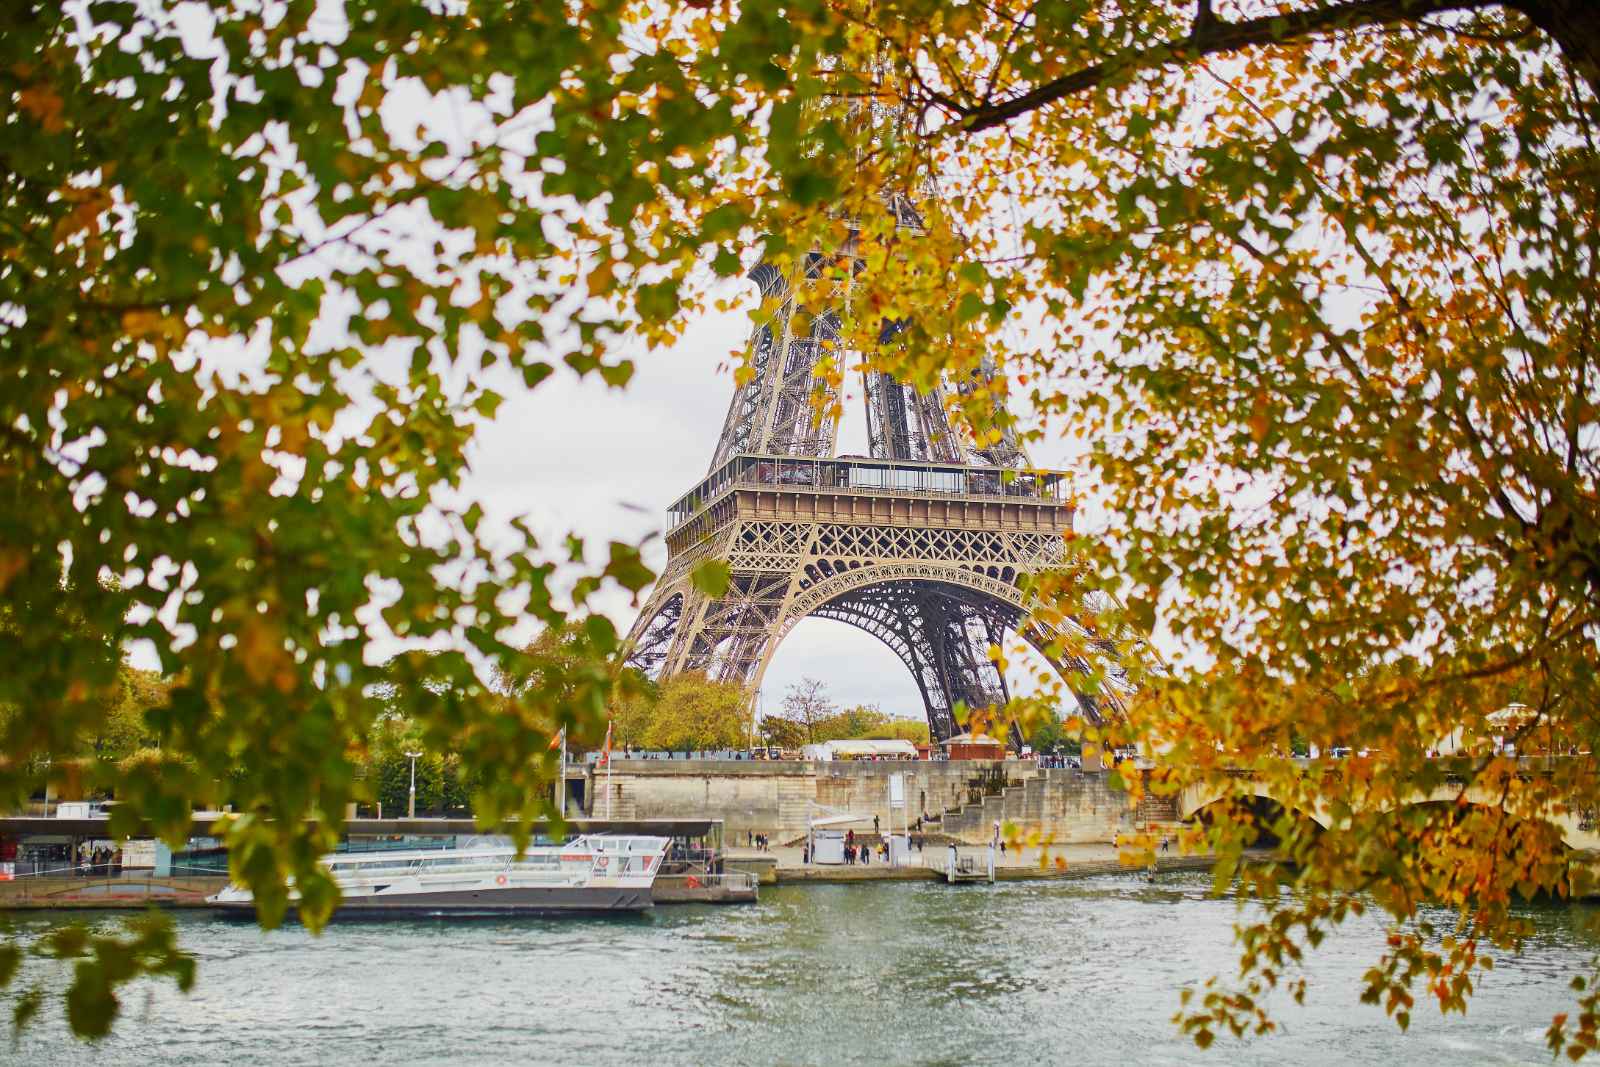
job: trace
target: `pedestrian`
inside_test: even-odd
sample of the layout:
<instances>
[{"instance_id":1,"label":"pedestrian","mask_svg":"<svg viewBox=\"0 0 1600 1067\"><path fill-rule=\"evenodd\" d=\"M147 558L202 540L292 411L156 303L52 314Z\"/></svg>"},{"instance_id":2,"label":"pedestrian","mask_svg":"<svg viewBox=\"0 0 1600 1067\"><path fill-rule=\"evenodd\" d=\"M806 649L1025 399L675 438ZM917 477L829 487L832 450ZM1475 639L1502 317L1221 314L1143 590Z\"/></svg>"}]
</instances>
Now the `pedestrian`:
<instances>
[{"instance_id":1,"label":"pedestrian","mask_svg":"<svg viewBox=\"0 0 1600 1067\"><path fill-rule=\"evenodd\" d=\"M874 833L878 833L880 830L880 825L879 816L875 814L873 817Z\"/></svg>"},{"instance_id":2,"label":"pedestrian","mask_svg":"<svg viewBox=\"0 0 1600 1067\"><path fill-rule=\"evenodd\" d=\"M868 847L863 847L861 851L861 861L863 865L870 865L871 859L871 849Z\"/></svg>"},{"instance_id":3,"label":"pedestrian","mask_svg":"<svg viewBox=\"0 0 1600 1067\"><path fill-rule=\"evenodd\" d=\"M810 852L809 842L802 847L802 864L805 865L809 864Z\"/></svg>"}]
</instances>

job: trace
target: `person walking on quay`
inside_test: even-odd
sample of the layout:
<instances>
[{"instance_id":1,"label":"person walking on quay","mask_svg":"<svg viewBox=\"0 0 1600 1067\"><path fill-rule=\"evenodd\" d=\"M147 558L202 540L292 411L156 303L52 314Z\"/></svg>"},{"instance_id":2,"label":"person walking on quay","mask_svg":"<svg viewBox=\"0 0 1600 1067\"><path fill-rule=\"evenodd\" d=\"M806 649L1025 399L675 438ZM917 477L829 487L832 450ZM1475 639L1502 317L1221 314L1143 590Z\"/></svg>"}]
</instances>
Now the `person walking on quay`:
<instances>
[{"instance_id":1,"label":"person walking on quay","mask_svg":"<svg viewBox=\"0 0 1600 1067\"><path fill-rule=\"evenodd\" d=\"M802 846L802 865L809 865L810 849L809 842L808 842Z\"/></svg>"},{"instance_id":2,"label":"person walking on quay","mask_svg":"<svg viewBox=\"0 0 1600 1067\"><path fill-rule=\"evenodd\" d=\"M871 850L870 846L864 846L861 850L861 860L864 865L870 865L871 861Z\"/></svg>"}]
</instances>

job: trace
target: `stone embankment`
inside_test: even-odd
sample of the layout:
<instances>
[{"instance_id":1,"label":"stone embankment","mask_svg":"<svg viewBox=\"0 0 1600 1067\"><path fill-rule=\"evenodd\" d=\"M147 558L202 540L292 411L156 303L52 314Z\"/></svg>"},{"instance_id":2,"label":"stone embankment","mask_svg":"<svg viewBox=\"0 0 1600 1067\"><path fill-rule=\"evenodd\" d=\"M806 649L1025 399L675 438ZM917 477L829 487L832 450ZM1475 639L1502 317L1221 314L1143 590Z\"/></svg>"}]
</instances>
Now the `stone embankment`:
<instances>
[{"instance_id":1,"label":"stone embankment","mask_svg":"<svg viewBox=\"0 0 1600 1067\"><path fill-rule=\"evenodd\" d=\"M616 818L703 818L723 820L728 846L744 845L754 833L766 835L776 844L798 844L814 816L845 812L869 820L875 816L884 830L921 818L930 840L972 844L987 843L996 822L1014 824L1024 836L1036 834L1058 844L1109 842L1140 827L1176 822L1177 811L1170 799L1148 797L1136 808L1130 806L1127 794L1110 786L1107 773L1063 768L1041 769L1032 761L879 762L646 760L616 758L610 775L611 809ZM903 774L905 809L889 810L889 776ZM605 811L606 775L593 778L592 810Z\"/></svg>"},{"instance_id":2,"label":"stone embankment","mask_svg":"<svg viewBox=\"0 0 1600 1067\"><path fill-rule=\"evenodd\" d=\"M915 865L897 868L879 864L864 866L778 866L777 873L778 884L829 884L895 881L944 881L944 873L939 867ZM996 866L996 881L1068 880L1115 875L1136 875L1148 873L1149 868L1129 865L1114 859L1069 863L1063 866L1030 864ZM1199 856L1158 857L1154 865L1157 873L1181 871L1210 870L1213 862L1209 857Z\"/></svg>"}]
</instances>

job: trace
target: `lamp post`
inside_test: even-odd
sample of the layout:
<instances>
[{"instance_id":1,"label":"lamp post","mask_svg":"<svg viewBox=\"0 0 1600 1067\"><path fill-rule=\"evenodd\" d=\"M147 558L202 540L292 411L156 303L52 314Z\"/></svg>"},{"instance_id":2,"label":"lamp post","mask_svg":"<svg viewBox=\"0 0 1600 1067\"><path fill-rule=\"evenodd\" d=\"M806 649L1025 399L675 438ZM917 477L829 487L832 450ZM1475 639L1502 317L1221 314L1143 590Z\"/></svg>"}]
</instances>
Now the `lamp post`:
<instances>
[{"instance_id":1,"label":"lamp post","mask_svg":"<svg viewBox=\"0 0 1600 1067\"><path fill-rule=\"evenodd\" d=\"M405 754L410 760L410 778L408 808L408 818L415 819L416 782L415 768L417 759L421 756L422 752L406 752Z\"/></svg>"},{"instance_id":2,"label":"lamp post","mask_svg":"<svg viewBox=\"0 0 1600 1067\"><path fill-rule=\"evenodd\" d=\"M751 719L748 742L750 751L754 755L755 743L759 724L762 714L762 691L758 689L756 695L754 711Z\"/></svg>"}]
</instances>

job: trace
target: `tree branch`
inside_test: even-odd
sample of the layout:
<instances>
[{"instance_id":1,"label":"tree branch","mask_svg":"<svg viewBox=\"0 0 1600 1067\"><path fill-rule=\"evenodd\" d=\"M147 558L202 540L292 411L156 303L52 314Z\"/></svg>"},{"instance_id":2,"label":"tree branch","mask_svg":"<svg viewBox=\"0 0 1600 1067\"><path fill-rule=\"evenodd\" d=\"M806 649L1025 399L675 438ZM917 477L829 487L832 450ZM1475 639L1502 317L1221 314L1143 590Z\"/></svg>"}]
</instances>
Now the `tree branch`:
<instances>
[{"instance_id":1,"label":"tree branch","mask_svg":"<svg viewBox=\"0 0 1600 1067\"><path fill-rule=\"evenodd\" d=\"M994 127L1053 102L1094 89L1116 74L1126 70L1189 62L1210 54L1236 51L1255 46L1290 43L1330 32L1360 27L1417 21L1425 16L1444 12L1498 6L1497 0L1348 0L1320 10L1262 17L1236 22L1215 19L1207 5L1201 5L1192 36L1175 39L1079 70L1046 83L1019 96L993 104L966 109L963 127L967 132L977 132Z\"/></svg>"}]
</instances>

